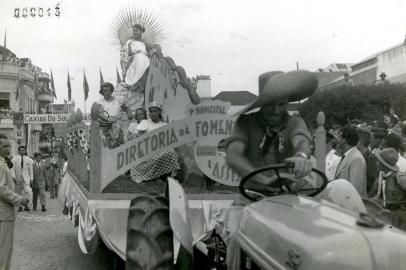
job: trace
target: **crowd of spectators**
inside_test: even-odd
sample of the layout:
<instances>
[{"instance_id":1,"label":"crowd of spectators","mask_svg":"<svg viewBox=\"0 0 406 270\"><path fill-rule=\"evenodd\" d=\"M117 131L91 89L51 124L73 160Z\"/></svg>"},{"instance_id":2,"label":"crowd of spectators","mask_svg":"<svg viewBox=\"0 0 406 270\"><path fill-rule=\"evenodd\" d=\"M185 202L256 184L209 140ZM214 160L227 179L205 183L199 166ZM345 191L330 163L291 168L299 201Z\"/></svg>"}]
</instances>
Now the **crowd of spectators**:
<instances>
[{"instance_id":1,"label":"crowd of spectators","mask_svg":"<svg viewBox=\"0 0 406 270\"><path fill-rule=\"evenodd\" d=\"M392 212L392 217L394 224L403 229L406 229L406 186L405 182L406 168L406 121L402 122L392 109L380 119L370 124L355 119L348 122L345 126L335 125L327 131L326 158L326 174L330 182L336 179L346 179L354 185L363 199L375 202L384 208Z\"/></svg>"}]
</instances>

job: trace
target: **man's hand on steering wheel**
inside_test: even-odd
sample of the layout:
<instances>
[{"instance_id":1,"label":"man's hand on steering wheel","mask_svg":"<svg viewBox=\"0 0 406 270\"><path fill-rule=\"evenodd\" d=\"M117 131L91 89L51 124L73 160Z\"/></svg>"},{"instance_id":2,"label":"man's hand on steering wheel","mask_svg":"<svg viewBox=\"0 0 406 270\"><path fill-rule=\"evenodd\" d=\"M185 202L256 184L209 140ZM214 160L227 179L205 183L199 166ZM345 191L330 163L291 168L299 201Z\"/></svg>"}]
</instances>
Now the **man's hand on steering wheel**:
<instances>
[{"instance_id":1,"label":"man's hand on steering wheel","mask_svg":"<svg viewBox=\"0 0 406 270\"><path fill-rule=\"evenodd\" d=\"M271 185L275 183L278 179L276 175L273 177L269 177L271 176L260 173L252 177L252 180L248 183L247 183L246 187L254 191L264 191L270 193L280 193L280 189L272 187ZM287 191L285 184L284 186L283 184L282 189L287 192L288 190ZM289 178L283 178L286 180Z\"/></svg>"},{"instance_id":2,"label":"man's hand on steering wheel","mask_svg":"<svg viewBox=\"0 0 406 270\"><path fill-rule=\"evenodd\" d=\"M308 196L315 196L324 190L328 182L327 178L324 173L312 167L310 161L301 157L292 157L287 160L290 164L282 163L284 164L276 164L255 169L243 177L240 182L239 187L241 194L245 197L253 201L256 201L260 198L284 194L293 194L297 195L300 194ZM309 183L308 180L298 178L289 173L281 172L277 171L281 169L292 169L296 166L298 172L305 175L312 172L321 177L322 182L320 186L317 185L308 187ZM275 171L274 175L264 179L262 173L267 171ZM266 186L272 183L278 183L278 185ZM310 167L309 171L306 170Z\"/></svg>"},{"instance_id":3,"label":"man's hand on steering wheel","mask_svg":"<svg viewBox=\"0 0 406 270\"><path fill-rule=\"evenodd\" d=\"M304 157L298 156L293 156L295 157L288 158L285 160L288 164L289 163L293 164L293 174L294 172L296 178L298 179L302 178L306 176L311 173L312 168L312 164L310 160Z\"/></svg>"}]
</instances>

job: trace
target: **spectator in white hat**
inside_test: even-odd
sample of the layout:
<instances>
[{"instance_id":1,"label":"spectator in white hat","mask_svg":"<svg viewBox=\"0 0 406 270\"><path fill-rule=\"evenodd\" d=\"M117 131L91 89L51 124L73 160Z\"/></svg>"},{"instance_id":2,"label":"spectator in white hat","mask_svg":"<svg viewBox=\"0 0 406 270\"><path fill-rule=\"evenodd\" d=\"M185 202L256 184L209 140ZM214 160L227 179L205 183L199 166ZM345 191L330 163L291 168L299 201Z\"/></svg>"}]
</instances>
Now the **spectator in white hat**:
<instances>
[{"instance_id":1,"label":"spectator in white hat","mask_svg":"<svg viewBox=\"0 0 406 270\"><path fill-rule=\"evenodd\" d=\"M159 179L166 181L167 176L175 177L180 169L178 161L178 154L172 149L170 149L156 154L152 154L150 159L138 164L130 170L131 180L137 183ZM162 120L162 105L158 102L151 102L148 106L149 118L141 121L136 128L135 133L139 136L164 126L168 124Z\"/></svg>"},{"instance_id":2,"label":"spectator in white hat","mask_svg":"<svg viewBox=\"0 0 406 270\"><path fill-rule=\"evenodd\" d=\"M142 133L148 132L161 127L167 125L167 123L163 121L162 114L162 107L160 103L155 101L151 102L148 106L149 118L141 121L137 127L135 132L138 136L144 134Z\"/></svg>"}]
</instances>

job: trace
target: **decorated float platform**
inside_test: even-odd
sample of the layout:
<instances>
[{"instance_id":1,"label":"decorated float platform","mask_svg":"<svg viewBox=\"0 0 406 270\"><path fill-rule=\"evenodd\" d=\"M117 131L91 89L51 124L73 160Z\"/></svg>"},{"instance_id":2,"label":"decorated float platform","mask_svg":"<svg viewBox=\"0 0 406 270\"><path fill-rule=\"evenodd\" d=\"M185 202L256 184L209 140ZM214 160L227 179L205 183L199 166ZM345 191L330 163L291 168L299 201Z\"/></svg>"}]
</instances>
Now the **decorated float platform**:
<instances>
[{"instance_id":1,"label":"decorated float platform","mask_svg":"<svg viewBox=\"0 0 406 270\"><path fill-rule=\"evenodd\" d=\"M93 104L91 115L92 120L90 126L84 124L82 112L78 110L69 117L67 133L67 146L68 170L62 181L60 189L60 197L63 213L70 217L74 225L78 227L78 240L83 253L94 253L100 239L123 260L126 260L128 235L127 231L131 200L142 194L153 193L165 196L167 185L167 181L157 180L136 182L126 173L134 167L166 151L176 151L180 168L172 181L181 184L188 209L180 209L176 203L169 204L169 211L180 213L182 217L185 210L188 212L188 226L191 230L193 245L213 230L221 209L229 208L235 199L240 198L238 191L239 176L225 163L225 154L222 144L226 138L230 137L236 117L226 114L231 104L219 101L201 101L183 68L175 64L174 60L169 57L164 57L161 51L154 49L148 55L149 65L144 74L136 84L129 86L125 81L116 85L114 96L127 106L132 113L139 108L146 108L149 103L156 102L162 104L162 116L167 125L144 134L131 140L127 140L117 147L110 148L99 120L100 107L98 103ZM120 33L127 33L122 24L118 24L116 31ZM128 117L122 114L120 121L128 126ZM125 47L129 44L126 39L120 39L121 46ZM122 64L128 64L125 51ZM122 68L123 75L127 72L128 66ZM133 14L137 20L142 14Z\"/></svg>"},{"instance_id":2,"label":"decorated float platform","mask_svg":"<svg viewBox=\"0 0 406 270\"><path fill-rule=\"evenodd\" d=\"M106 245L124 260L126 255L127 225L131 200L142 193L155 193L164 195L167 184L160 180L147 181L139 183L134 182L125 172L156 154L173 149L177 151L181 168L178 180L182 185L188 201L188 212L192 234L193 244L213 230L221 209L229 208L235 199L240 198L237 187L239 178L226 164L224 152L218 149L219 143L231 134L234 118L226 114L208 113L187 117L183 120L175 121L163 127L143 135L112 149L103 141L103 137L97 120L93 120L89 129L81 120L80 111L71 117L69 122L68 137L71 141L71 147L67 153L68 159L68 171L62 181L60 192L60 198L65 212L72 220L74 225L79 227L78 232L78 239L83 253L92 253L97 245L97 241L101 238ZM188 112L204 111L211 111L198 108L204 106L220 106L219 102L207 102L199 105L191 105ZM222 104L225 110L228 104Z\"/></svg>"}]
</instances>

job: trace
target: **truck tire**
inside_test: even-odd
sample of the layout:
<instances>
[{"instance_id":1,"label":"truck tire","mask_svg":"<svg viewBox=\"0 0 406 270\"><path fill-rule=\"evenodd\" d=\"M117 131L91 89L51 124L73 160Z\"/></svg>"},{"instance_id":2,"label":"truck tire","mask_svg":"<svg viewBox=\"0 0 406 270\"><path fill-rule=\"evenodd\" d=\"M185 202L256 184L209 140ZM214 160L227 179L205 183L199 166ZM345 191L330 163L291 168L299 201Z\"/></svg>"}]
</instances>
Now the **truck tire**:
<instances>
[{"instance_id":1,"label":"truck tire","mask_svg":"<svg viewBox=\"0 0 406 270\"><path fill-rule=\"evenodd\" d=\"M169 215L169 204L168 199L156 194L143 194L131 200L127 226L126 262L126 270L165 270L174 269L173 262L173 233L170 226Z\"/></svg>"}]
</instances>

